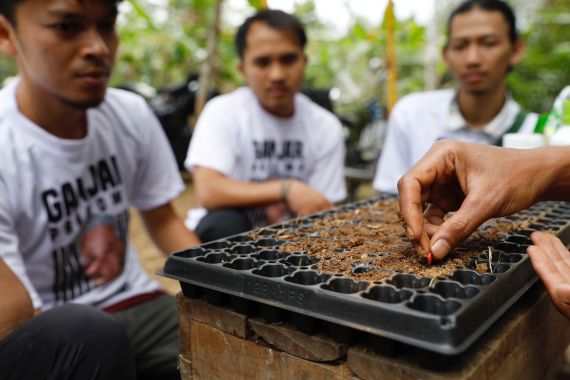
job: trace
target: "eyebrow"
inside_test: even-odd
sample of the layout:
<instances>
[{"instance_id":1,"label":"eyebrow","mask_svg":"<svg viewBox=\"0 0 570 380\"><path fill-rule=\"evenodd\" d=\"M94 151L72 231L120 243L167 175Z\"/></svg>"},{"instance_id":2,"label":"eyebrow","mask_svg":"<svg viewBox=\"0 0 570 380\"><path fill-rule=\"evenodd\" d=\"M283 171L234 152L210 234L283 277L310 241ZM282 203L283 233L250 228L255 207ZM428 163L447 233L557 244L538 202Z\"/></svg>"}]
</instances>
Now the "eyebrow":
<instances>
[{"instance_id":1,"label":"eyebrow","mask_svg":"<svg viewBox=\"0 0 570 380\"><path fill-rule=\"evenodd\" d=\"M489 33L478 35L472 36L474 35L464 36L451 36L450 41L457 40L466 40L475 38L476 39L487 38L492 37L496 38L501 36L501 34L500 33L496 33L492 32L494 33Z\"/></svg>"},{"instance_id":2,"label":"eyebrow","mask_svg":"<svg viewBox=\"0 0 570 380\"><path fill-rule=\"evenodd\" d=\"M54 9L56 10L52 10L48 11L48 15L52 17L64 19L80 19L84 17L82 13L71 11ZM114 9L108 12L104 17L117 17L118 13L118 10Z\"/></svg>"}]
</instances>

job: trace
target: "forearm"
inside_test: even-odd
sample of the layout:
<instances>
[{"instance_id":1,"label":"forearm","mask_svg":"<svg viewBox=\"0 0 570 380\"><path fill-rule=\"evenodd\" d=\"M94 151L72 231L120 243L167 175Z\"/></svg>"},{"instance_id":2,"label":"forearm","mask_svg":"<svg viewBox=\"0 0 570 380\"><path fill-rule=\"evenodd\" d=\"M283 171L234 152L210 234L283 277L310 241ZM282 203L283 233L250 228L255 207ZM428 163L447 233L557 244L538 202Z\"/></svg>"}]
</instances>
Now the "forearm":
<instances>
[{"instance_id":1,"label":"forearm","mask_svg":"<svg viewBox=\"0 0 570 380\"><path fill-rule=\"evenodd\" d=\"M547 200L557 200L570 201L570 147L564 147L558 148L553 147L545 149L540 158L543 168L543 172L550 173L551 177L549 180L551 184L545 193L543 194L542 199Z\"/></svg>"},{"instance_id":2,"label":"forearm","mask_svg":"<svg viewBox=\"0 0 570 380\"><path fill-rule=\"evenodd\" d=\"M167 254L200 244L200 241L196 235L191 231L187 229L181 220L169 222L161 226L152 233L151 234L152 239L161 251L165 254Z\"/></svg>"},{"instance_id":3,"label":"forearm","mask_svg":"<svg viewBox=\"0 0 570 380\"><path fill-rule=\"evenodd\" d=\"M169 203L151 210L142 212L141 216L144 222L146 228L152 240L163 253L166 254L200 244L199 240L195 233L186 228L182 220L178 217Z\"/></svg>"},{"instance_id":4,"label":"forearm","mask_svg":"<svg viewBox=\"0 0 570 380\"><path fill-rule=\"evenodd\" d=\"M197 176L195 181L198 203L203 207L210 210L228 207L248 207L267 204L277 202L281 200L281 180L272 180L256 183L245 182L236 180L219 175L203 177Z\"/></svg>"},{"instance_id":5,"label":"forearm","mask_svg":"<svg viewBox=\"0 0 570 380\"><path fill-rule=\"evenodd\" d=\"M25 321L33 317L34 313L32 302L28 293L24 286L2 260L0 260L0 340L1 340Z\"/></svg>"}]
</instances>

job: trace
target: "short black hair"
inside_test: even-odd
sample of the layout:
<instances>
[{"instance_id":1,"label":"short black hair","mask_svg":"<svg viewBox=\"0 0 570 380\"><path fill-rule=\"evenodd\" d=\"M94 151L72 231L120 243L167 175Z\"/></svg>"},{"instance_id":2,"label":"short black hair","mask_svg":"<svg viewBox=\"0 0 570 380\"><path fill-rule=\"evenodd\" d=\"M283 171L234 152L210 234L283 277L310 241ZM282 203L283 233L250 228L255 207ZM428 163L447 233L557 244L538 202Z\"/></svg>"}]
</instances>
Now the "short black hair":
<instances>
[{"instance_id":1,"label":"short black hair","mask_svg":"<svg viewBox=\"0 0 570 380\"><path fill-rule=\"evenodd\" d=\"M14 22L14 12L16 5L25 0L1 0L0 3L0 15L3 15L9 22L13 24Z\"/></svg>"},{"instance_id":2,"label":"short black hair","mask_svg":"<svg viewBox=\"0 0 570 380\"><path fill-rule=\"evenodd\" d=\"M0 0L0 15L2 15L13 25L15 25L15 12L16 6L25 1L26 0ZM102 0L117 6L123 0Z\"/></svg>"},{"instance_id":3,"label":"short black hair","mask_svg":"<svg viewBox=\"0 0 570 380\"><path fill-rule=\"evenodd\" d=\"M297 36L300 46L304 49L307 42L306 34L302 23L294 16L280 10L264 9L247 18L237 31L235 38L235 45L239 58L242 59L246 48L246 38L252 24L256 22L262 22L275 29L292 33Z\"/></svg>"},{"instance_id":4,"label":"short black hair","mask_svg":"<svg viewBox=\"0 0 570 380\"><path fill-rule=\"evenodd\" d=\"M516 25L516 18L513 10L507 2L500 0L466 0L453 10L448 19L447 28L447 39L446 46L448 45L451 34L451 25L454 17L460 14L468 12L474 9L481 9L487 11L496 11L501 13L509 26L509 38L512 44L516 43L519 37Z\"/></svg>"}]
</instances>

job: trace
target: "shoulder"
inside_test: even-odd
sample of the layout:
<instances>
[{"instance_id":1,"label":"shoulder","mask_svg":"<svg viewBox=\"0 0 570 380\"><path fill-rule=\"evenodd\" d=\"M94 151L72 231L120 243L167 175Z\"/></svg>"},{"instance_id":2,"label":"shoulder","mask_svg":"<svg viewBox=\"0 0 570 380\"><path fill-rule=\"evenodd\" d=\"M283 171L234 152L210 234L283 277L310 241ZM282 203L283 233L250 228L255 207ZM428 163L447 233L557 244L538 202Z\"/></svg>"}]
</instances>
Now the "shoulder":
<instances>
[{"instance_id":1,"label":"shoulder","mask_svg":"<svg viewBox=\"0 0 570 380\"><path fill-rule=\"evenodd\" d=\"M19 82L19 79L15 79L7 84L4 88L0 88L0 121L6 118L6 114L11 110L17 109L16 101L15 96L17 83Z\"/></svg>"},{"instance_id":2,"label":"shoulder","mask_svg":"<svg viewBox=\"0 0 570 380\"><path fill-rule=\"evenodd\" d=\"M143 97L135 93L120 89L110 88L107 91L104 102L97 107L89 110L90 120L96 127L97 134L111 136L119 140L126 139L130 141L136 141L138 145L147 140L149 136L153 135L154 131L161 128L159 123L149 105Z\"/></svg>"},{"instance_id":3,"label":"shoulder","mask_svg":"<svg viewBox=\"0 0 570 380\"><path fill-rule=\"evenodd\" d=\"M101 105L93 110L93 112L103 117L109 122L122 124L131 128L139 128L147 125L150 121L150 116L153 115L151 108L143 97L135 93L121 89L109 88L104 101Z\"/></svg>"},{"instance_id":4,"label":"shoulder","mask_svg":"<svg viewBox=\"0 0 570 380\"><path fill-rule=\"evenodd\" d=\"M247 87L241 87L231 92L218 96L208 101L198 119L196 127L196 137L203 134L236 133L240 129L249 127L249 123L247 122L259 107L253 103L256 99L252 91ZM207 128L201 128L202 125L207 125Z\"/></svg>"},{"instance_id":5,"label":"shoulder","mask_svg":"<svg viewBox=\"0 0 570 380\"><path fill-rule=\"evenodd\" d=\"M319 126L323 126L326 128L336 128L340 129L341 125L338 117L328 110L314 102L309 97L299 92L296 96L296 101L298 109L300 113L300 117L309 120L309 122L313 123L312 127L318 128Z\"/></svg>"},{"instance_id":6,"label":"shoulder","mask_svg":"<svg viewBox=\"0 0 570 380\"><path fill-rule=\"evenodd\" d=\"M143 97L135 93L125 90L114 88L108 88L103 105L115 108L121 107L122 108L126 107L129 108L136 108L147 107L147 103Z\"/></svg>"},{"instance_id":7,"label":"shoulder","mask_svg":"<svg viewBox=\"0 0 570 380\"><path fill-rule=\"evenodd\" d=\"M18 124L15 116L18 114L18 110L15 95L16 81L10 83L5 87L0 90L0 145L4 149L0 149L0 153L4 153L7 154L8 149L14 149L14 143L15 133L19 131ZM0 160L0 162L6 162L1 160Z\"/></svg>"},{"instance_id":8,"label":"shoulder","mask_svg":"<svg viewBox=\"0 0 570 380\"><path fill-rule=\"evenodd\" d=\"M206 105L205 110L226 110L229 108L233 108L240 107L246 105L256 98L248 87L239 87L231 92L221 95L215 97L208 101ZM240 112L246 111L250 108L245 108L243 109L239 109Z\"/></svg>"},{"instance_id":9,"label":"shoulder","mask_svg":"<svg viewBox=\"0 0 570 380\"><path fill-rule=\"evenodd\" d=\"M444 107L448 108L451 101L455 95L455 91L446 89L447 90L426 91L413 93L405 96L397 102L394 108L394 112L414 110L415 112L427 110L432 110Z\"/></svg>"}]
</instances>

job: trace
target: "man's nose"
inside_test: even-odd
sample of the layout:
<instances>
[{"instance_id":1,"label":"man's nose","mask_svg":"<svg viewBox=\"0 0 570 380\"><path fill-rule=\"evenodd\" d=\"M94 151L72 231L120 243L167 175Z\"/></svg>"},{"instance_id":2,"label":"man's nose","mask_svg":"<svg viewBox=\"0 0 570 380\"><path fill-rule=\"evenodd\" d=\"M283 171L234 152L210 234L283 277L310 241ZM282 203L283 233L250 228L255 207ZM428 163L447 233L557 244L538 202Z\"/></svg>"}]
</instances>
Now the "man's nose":
<instances>
[{"instance_id":1,"label":"man's nose","mask_svg":"<svg viewBox=\"0 0 570 380\"><path fill-rule=\"evenodd\" d=\"M95 57L99 58L106 57L110 55L111 49L108 42L95 27L86 31L84 41L82 52L84 56L91 57Z\"/></svg>"},{"instance_id":2,"label":"man's nose","mask_svg":"<svg viewBox=\"0 0 570 380\"><path fill-rule=\"evenodd\" d=\"M475 44L472 44L467 50L467 60L468 64L478 64L480 63L481 55L481 51L479 47Z\"/></svg>"},{"instance_id":3,"label":"man's nose","mask_svg":"<svg viewBox=\"0 0 570 380\"><path fill-rule=\"evenodd\" d=\"M269 71L269 76L272 81L280 81L285 79L286 75L286 69L283 64L277 63L275 63L270 66Z\"/></svg>"}]
</instances>

